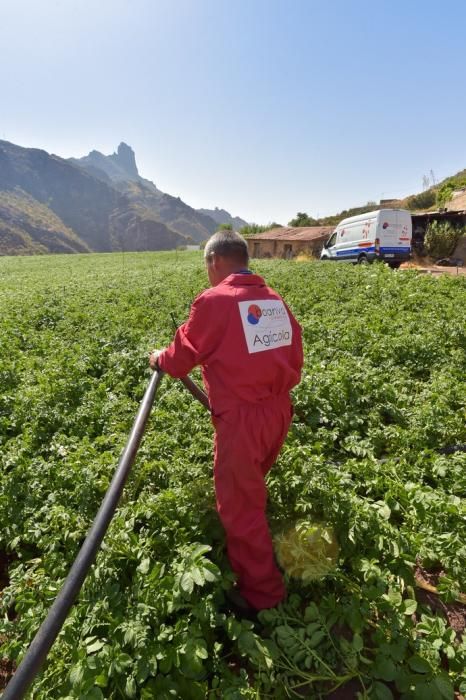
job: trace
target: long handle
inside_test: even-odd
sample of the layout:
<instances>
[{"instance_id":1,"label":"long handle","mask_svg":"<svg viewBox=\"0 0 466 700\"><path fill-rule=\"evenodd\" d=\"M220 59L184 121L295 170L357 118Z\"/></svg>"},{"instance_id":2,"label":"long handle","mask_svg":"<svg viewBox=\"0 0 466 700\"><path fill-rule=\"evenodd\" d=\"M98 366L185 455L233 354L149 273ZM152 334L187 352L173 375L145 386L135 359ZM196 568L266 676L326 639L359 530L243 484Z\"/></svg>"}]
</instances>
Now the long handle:
<instances>
[{"instance_id":1,"label":"long handle","mask_svg":"<svg viewBox=\"0 0 466 700\"><path fill-rule=\"evenodd\" d=\"M136 456L155 397L156 391L163 375L162 371L156 371L153 375L141 403L125 447L122 453L115 473L97 514L85 540L56 599L30 645L22 661L7 686L2 696L2 700L18 700L22 699L38 673L68 614L79 592L101 544L113 516L132 465Z\"/></svg>"},{"instance_id":2,"label":"long handle","mask_svg":"<svg viewBox=\"0 0 466 700\"><path fill-rule=\"evenodd\" d=\"M208 397L206 393L192 380L188 376L180 378L180 380L184 385L199 402L210 412L211 410Z\"/></svg>"}]
</instances>

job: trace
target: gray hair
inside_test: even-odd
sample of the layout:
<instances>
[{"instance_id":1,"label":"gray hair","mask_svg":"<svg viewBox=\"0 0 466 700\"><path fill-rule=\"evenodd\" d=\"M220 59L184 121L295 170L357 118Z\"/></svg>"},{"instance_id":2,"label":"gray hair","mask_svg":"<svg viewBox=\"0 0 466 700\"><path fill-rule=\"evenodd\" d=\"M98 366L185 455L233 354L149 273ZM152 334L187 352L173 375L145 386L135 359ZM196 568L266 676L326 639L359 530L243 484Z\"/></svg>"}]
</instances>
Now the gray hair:
<instances>
[{"instance_id":1,"label":"gray hair","mask_svg":"<svg viewBox=\"0 0 466 700\"><path fill-rule=\"evenodd\" d=\"M230 230L221 230L213 234L207 242L204 251L204 258L207 260L214 254L230 259L240 264L247 264L249 259L248 247L245 239L237 232Z\"/></svg>"}]
</instances>

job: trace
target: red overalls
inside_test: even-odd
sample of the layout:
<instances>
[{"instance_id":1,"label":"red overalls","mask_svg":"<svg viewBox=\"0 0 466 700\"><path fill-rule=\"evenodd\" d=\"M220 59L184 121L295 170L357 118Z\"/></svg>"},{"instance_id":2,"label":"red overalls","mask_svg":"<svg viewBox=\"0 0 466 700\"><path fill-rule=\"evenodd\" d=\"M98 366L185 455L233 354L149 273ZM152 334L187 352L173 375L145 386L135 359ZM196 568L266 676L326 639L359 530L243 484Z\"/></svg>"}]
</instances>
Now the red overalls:
<instances>
[{"instance_id":1,"label":"red overalls","mask_svg":"<svg viewBox=\"0 0 466 700\"><path fill-rule=\"evenodd\" d=\"M279 295L266 286L261 276L236 272L216 286L201 293L193 303L188 321L179 328L172 344L160 354L158 362L161 369L174 377L186 376L196 365L201 365L204 382L209 398L215 430L214 476L218 513L226 533L227 550L232 568L237 575L239 591L250 605L258 609L273 607L284 598L285 591L282 577L274 561L272 542L265 514L267 494L264 477L276 459L287 434L292 414L289 390L299 382L303 359L300 327Z\"/></svg>"}]
</instances>

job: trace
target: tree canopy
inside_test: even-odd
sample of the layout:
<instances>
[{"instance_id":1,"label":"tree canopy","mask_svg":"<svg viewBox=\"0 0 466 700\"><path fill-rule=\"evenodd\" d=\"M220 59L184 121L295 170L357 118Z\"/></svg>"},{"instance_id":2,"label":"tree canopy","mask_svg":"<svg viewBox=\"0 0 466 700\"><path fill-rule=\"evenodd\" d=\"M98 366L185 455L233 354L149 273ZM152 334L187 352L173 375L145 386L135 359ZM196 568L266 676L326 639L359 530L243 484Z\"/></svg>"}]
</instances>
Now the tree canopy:
<instances>
[{"instance_id":1,"label":"tree canopy","mask_svg":"<svg viewBox=\"0 0 466 700\"><path fill-rule=\"evenodd\" d=\"M288 225L292 227L302 227L313 226L320 225L318 221L304 212L298 212L295 218L290 221Z\"/></svg>"},{"instance_id":2,"label":"tree canopy","mask_svg":"<svg viewBox=\"0 0 466 700\"><path fill-rule=\"evenodd\" d=\"M270 223L265 225L261 225L253 223L247 225L242 227L239 231L240 234L244 236L248 236L263 232L271 229L276 228L282 227L282 225L275 222Z\"/></svg>"}]
</instances>

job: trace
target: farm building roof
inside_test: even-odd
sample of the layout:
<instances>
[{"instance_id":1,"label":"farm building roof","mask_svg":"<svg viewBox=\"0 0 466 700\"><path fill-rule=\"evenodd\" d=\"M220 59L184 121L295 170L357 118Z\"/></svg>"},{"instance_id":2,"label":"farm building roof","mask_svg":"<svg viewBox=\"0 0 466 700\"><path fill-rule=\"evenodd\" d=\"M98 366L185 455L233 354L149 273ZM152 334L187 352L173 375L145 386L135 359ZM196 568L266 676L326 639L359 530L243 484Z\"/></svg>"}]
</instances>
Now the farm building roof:
<instances>
[{"instance_id":1,"label":"farm building roof","mask_svg":"<svg viewBox=\"0 0 466 700\"><path fill-rule=\"evenodd\" d=\"M328 234L334 230L335 226L316 226L314 227L282 227L274 228L251 236L248 238L255 240L281 240L285 241L308 240L316 240L321 238L325 238Z\"/></svg>"}]
</instances>

